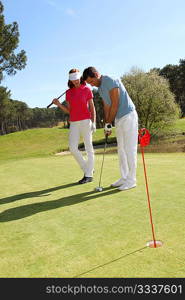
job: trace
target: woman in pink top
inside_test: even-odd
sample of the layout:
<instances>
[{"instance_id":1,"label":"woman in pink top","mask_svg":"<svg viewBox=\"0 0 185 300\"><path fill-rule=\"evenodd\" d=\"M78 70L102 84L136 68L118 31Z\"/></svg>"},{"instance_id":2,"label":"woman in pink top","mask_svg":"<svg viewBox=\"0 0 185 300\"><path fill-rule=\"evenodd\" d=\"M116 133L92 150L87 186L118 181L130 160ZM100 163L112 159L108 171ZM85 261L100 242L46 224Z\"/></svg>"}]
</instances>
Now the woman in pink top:
<instances>
[{"instance_id":1,"label":"woman in pink top","mask_svg":"<svg viewBox=\"0 0 185 300\"><path fill-rule=\"evenodd\" d=\"M93 100L93 95L91 90L87 86L81 77L80 73L78 69L73 69L69 71L69 75L68 86L69 88L66 92L66 99L67 107L61 104L58 99L53 99L53 103L70 115L69 148L71 152L83 171L84 177L77 183L82 184L93 181L94 159L94 151L92 141L92 134L96 129L96 114L94 105ZM86 160L81 153L78 148L79 141L81 136L82 136L84 143L87 156Z\"/></svg>"}]
</instances>

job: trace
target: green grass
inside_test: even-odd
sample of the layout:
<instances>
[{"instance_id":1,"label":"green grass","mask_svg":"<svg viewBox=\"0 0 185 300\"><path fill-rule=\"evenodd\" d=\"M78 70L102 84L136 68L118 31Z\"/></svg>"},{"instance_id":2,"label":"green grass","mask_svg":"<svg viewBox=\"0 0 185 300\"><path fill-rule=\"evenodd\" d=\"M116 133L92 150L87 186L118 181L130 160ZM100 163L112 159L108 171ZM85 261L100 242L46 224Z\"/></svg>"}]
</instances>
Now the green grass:
<instances>
[{"instance_id":1,"label":"green grass","mask_svg":"<svg viewBox=\"0 0 185 300\"><path fill-rule=\"evenodd\" d=\"M174 128L177 132L181 133L184 132L185 134L185 118L180 118L182 119L177 120L174 126Z\"/></svg>"},{"instance_id":2,"label":"green grass","mask_svg":"<svg viewBox=\"0 0 185 300\"><path fill-rule=\"evenodd\" d=\"M3 136L0 136L0 161L11 159L18 159L34 157L47 157L60 152L69 150L68 143L68 136L69 130L58 127L52 128L32 129L28 130L14 133ZM182 135L182 132L185 132L185 119L178 120L178 121L174 130L177 134L176 136L166 136L162 139L158 139L157 141L151 141L151 145L146 148L146 152L185 152L185 135ZM93 142L94 146L104 144L104 136L103 129L97 129L93 136ZM115 133L115 128L113 128L113 132L109 140L109 144L116 142ZM82 140L80 140L79 146L83 146ZM116 151L116 147L112 147L112 151ZM180 128L178 134L177 132L177 128ZM96 152L100 152L97 149ZM107 151L110 152L110 149Z\"/></svg>"},{"instance_id":3,"label":"green grass","mask_svg":"<svg viewBox=\"0 0 185 300\"><path fill-rule=\"evenodd\" d=\"M178 119L172 124L174 125L169 125L166 129L162 131L162 134L166 133L167 134L180 135L184 133L185 133L185 118L180 118L182 119ZM159 129L159 136L160 134L160 127Z\"/></svg>"},{"instance_id":4,"label":"green grass","mask_svg":"<svg viewBox=\"0 0 185 300\"><path fill-rule=\"evenodd\" d=\"M58 150L67 147L68 143L68 133L67 129L60 129L61 128L57 127L52 128L32 129L0 136L0 141L1 145L0 150L0 160L7 159L14 159L30 157L40 157L47 156L52 154Z\"/></svg>"},{"instance_id":5,"label":"green grass","mask_svg":"<svg viewBox=\"0 0 185 300\"><path fill-rule=\"evenodd\" d=\"M103 192L94 192L94 188L98 185L103 149L96 149L96 160L94 182L84 185L75 184L83 176L72 155L53 155L63 150L68 150L68 129L63 129L59 127L27 130L0 137L0 229L0 277L166 277L185 277L184 194L185 153L156 153L177 151L174 140L183 146L178 150L183 152L185 125L185 119L180 119L175 125L171 131L178 136L168 138L169 147L159 147L158 143L145 147L145 152L150 151L155 153L145 153L156 239L163 240L162 248L153 249L146 247L146 242L152 239L141 155L138 153L138 168L137 172L138 184L137 188L129 191L121 192L108 186L119 177L117 154L112 153L116 151L116 147L107 147L102 179ZM94 145L104 143L103 129L98 129L93 136ZM115 130L113 134L109 141L115 141Z\"/></svg>"},{"instance_id":6,"label":"green grass","mask_svg":"<svg viewBox=\"0 0 185 300\"><path fill-rule=\"evenodd\" d=\"M0 160L15 159L19 159L33 157L44 157L53 155L55 153L70 149L69 148L68 143L68 136L69 130L58 127L54 127L52 128L45 128L33 129L17 132L2 136L0 136ZM103 129L98 129L93 136L93 143L98 144L104 142L104 136ZM113 129L113 135L114 137L109 140L115 139L115 132ZM80 141L82 144L82 139Z\"/></svg>"},{"instance_id":7,"label":"green grass","mask_svg":"<svg viewBox=\"0 0 185 300\"><path fill-rule=\"evenodd\" d=\"M152 152L156 153L157 152L159 153L164 152L168 153L173 152L185 152L185 117L181 119L177 120L174 125L169 127L164 131L160 132L160 129L158 135L159 136L152 137L150 145L146 148L146 152Z\"/></svg>"},{"instance_id":8,"label":"green grass","mask_svg":"<svg viewBox=\"0 0 185 300\"><path fill-rule=\"evenodd\" d=\"M74 184L82 175L76 163L71 155L26 158L19 160L5 160L1 162L0 177L0 206L1 210L0 221L0 277L109 277L137 278L144 277L168 277L172 278L185 277L185 248L184 193L185 153L162 154L146 153L145 156L156 238L163 241L163 246L156 249L146 247L147 241L151 240L152 236L147 203L141 155L138 155L137 188L128 191L120 192L108 185L119 177L117 154L107 154L105 157L102 182L104 188L103 192L94 192L94 188L98 186L99 174L103 155L96 155L95 175L94 182L82 186ZM57 134L53 130L53 135Z\"/></svg>"},{"instance_id":9,"label":"green grass","mask_svg":"<svg viewBox=\"0 0 185 300\"><path fill-rule=\"evenodd\" d=\"M68 144L68 136L69 130L58 126L51 128L47 128L31 129L2 136L0 136L0 161L10 159L18 159L34 157L44 157L51 156L56 153L69 149ZM164 140L159 139L156 141L151 141L152 145L147 148L146 151L163 152L184 152L185 142L185 135L181 135L185 130L185 118L178 120L172 128L168 129L167 133ZM98 129L93 135L93 144L98 145L104 143L104 134L103 129ZM113 132L109 139L109 143L116 142L115 133L115 128L113 128ZM82 140L80 140L80 145L82 145ZM173 137L170 135L173 134ZM160 147L157 145L160 144Z\"/></svg>"}]
</instances>

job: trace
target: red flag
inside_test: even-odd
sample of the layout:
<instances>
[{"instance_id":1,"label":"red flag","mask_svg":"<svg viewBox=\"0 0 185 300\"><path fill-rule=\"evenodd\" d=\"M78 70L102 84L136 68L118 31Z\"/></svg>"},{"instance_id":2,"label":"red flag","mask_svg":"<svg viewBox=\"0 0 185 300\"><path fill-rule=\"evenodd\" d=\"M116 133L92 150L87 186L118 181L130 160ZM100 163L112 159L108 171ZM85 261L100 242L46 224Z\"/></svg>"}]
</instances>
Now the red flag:
<instances>
[{"instance_id":1,"label":"red flag","mask_svg":"<svg viewBox=\"0 0 185 300\"><path fill-rule=\"evenodd\" d=\"M150 141L150 135L149 131L145 128L143 128L139 130L139 142L142 147L144 147L148 145L149 145Z\"/></svg>"}]
</instances>

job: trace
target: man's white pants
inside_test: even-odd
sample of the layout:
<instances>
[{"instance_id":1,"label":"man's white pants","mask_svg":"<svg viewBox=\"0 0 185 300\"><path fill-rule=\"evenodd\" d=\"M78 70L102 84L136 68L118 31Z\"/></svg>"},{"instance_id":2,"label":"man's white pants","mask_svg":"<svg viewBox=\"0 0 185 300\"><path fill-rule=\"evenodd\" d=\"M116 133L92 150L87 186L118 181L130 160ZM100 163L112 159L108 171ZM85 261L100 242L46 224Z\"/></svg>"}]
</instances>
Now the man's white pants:
<instances>
[{"instance_id":1,"label":"man's white pants","mask_svg":"<svg viewBox=\"0 0 185 300\"><path fill-rule=\"evenodd\" d=\"M118 151L119 162L121 177L127 185L135 185L136 183L136 176L137 160L137 156L138 134L138 116L136 111L134 111L115 121L116 134Z\"/></svg>"},{"instance_id":2,"label":"man's white pants","mask_svg":"<svg viewBox=\"0 0 185 300\"><path fill-rule=\"evenodd\" d=\"M83 171L85 176L88 177L93 177L94 161L94 151L92 141L92 129L91 131L92 121L89 119L88 119L80 121L70 122L69 141L69 147L70 151L80 166ZM87 159L85 159L80 151L79 152L78 145L80 140L80 136L82 136L85 147L85 148L87 155Z\"/></svg>"}]
</instances>

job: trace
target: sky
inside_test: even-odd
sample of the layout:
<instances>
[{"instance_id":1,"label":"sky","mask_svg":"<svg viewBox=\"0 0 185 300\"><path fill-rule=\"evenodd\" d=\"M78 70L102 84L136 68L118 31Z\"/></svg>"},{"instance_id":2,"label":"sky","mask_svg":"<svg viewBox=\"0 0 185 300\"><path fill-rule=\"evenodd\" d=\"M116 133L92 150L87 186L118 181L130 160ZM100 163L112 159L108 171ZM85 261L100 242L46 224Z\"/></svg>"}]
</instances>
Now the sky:
<instances>
[{"instance_id":1,"label":"sky","mask_svg":"<svg viewBox=\"0 0 185 300\"><path fill-rule=\"evenodd\" d=\"M31 108L37 107L44 108L56 97L63 93L67 89L68 73L71 68L78 68L82 74L84 69L92 65L102 74L119 78L130 71L134 66L146 72L155 67L162 68L168 64L179 64L179 59L185 59L185 0L95 0L91 1L83 0L1 0L4 6L5 23L9 24L15 21L19 24L20 39L19 47L15 50L15 54L24 49L28 59L25 69L18 71L14 77L6 75L1 84L11 90L11 99L25 102Z\"/></svg>"}]
</instances>

